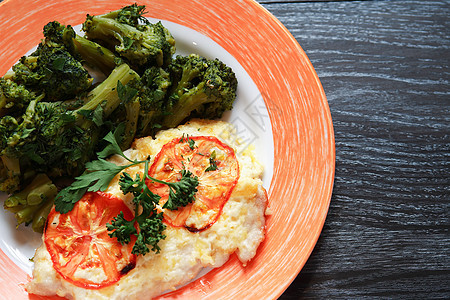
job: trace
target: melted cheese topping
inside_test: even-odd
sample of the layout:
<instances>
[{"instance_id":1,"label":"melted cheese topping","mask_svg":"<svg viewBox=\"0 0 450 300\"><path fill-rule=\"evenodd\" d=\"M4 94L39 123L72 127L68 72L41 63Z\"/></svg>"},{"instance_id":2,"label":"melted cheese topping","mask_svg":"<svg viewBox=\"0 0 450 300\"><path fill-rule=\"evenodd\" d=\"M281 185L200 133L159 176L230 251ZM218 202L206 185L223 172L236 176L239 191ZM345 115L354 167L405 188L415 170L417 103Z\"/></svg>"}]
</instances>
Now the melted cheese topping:
<instances>
[{"instance_id":1,"label":"melted cheese topping","mask_svg":"<svg viewBox=\"0 0 450 300\"><path fill-rule=\"evenodd\" d=\"M244 265L255 256L258 247L264 238L267 197L261 181L263 167L255 158L250 148L237 154L240 170L239 180L217 221L208 229L194 234L183 228L175 228L168 226L165 231L166 239L159 242L161 250L158 255L153 252L137 257L136 267L123 277L114 285L95 290L77 287L61 278L54 269L48 252L44 245L37 249L34 259L35 265L31 282L26 287L28 292L43 295L57 295L71 299L149 299L190 281L205 267L217 268L223 265L234 251ZM195 120L176 128L160 132L154 139L147 137L136 140L131 149L124 152L129 158L143 160L149 155L153 158L160 150L163 145L184 134L191 136L215 136L237 151L240 142L236 139L234 128L228 122ZM118 175L105 191L121 198L132 208L131 195L124 196L118 185ZM125 169L134 179L135 173L143 173L143 164ZM122 158L114 157L110 159L117 164L126 164Z\"/></svg>"}]
</instances>

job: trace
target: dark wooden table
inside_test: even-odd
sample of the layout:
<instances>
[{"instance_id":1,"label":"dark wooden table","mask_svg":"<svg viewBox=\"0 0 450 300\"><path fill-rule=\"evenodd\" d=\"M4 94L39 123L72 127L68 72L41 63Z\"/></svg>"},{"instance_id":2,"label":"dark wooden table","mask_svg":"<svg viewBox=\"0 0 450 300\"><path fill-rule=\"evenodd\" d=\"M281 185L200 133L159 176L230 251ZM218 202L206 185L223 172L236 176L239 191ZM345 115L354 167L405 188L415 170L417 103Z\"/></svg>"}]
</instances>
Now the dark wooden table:
<instances>
[{"instance_id":1,"label":"dark wooden table","mask_svg":"<svg viewBox=\"0 0 450 300\"><path fill-rule=\"evenodd\" d=\"M450 1L281 1L258 1L286 26L306 52L320 78L327 96L333 120L336 143L336 168L334 189L328 216L318 243L304 268L280 299L391 298L423 299L450 298L450 104L449 71L450 49Z\"/></svg>"},{"instance_id":2,"label":"dark wooden table","mask_svg":"<svg viewBox=\"0 0 450 300\"><path fill-rule=\"evenodd\" d=\"M450 298L450 102L449 73L450 47L450 1L288 1L258 1L283 23L304 49L319 75L328 99L334 124L336 144L336 168L334 189L328 216L320 238L309 260L299 275L281 297L282 300L307 298L318 299L392 298L423 299Z\"/></svg>"}]
</instances>

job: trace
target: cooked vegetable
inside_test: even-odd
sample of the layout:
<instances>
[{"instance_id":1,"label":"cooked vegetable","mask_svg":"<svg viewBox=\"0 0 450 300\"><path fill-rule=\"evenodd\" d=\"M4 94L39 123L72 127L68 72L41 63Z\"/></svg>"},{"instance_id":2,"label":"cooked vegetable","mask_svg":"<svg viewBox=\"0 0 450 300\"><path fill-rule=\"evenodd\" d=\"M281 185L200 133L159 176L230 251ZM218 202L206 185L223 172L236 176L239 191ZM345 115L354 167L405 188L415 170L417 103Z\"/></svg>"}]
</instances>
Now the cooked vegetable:
<instances>
[{"instance_id":1,"label":"cooked vegetable","mask_svg":"<svg viewBox=\"0 0 450 300\"><path fill-rule=\"evenodd\" d=\"M121 199L108 194L99 192L95 193L91 192L86 194L76 205L73 210L66 214L61 214L53 209L49 215L49 220L44 235L44 242L52 260L54 269L64 279L77 286L90 289L98 289L115 283L135 267L136 263L136 256L131 253L132 243L128 245L122 245L115 239L109 237L105 226L113 217L120 213L127 219L132 219L132 213ZM131 238L134 243L134 237Z\"/></svg>"},{"instance_id":2,"label":"cooked vegetable","mask_svg":"<svg viewBox=\"0 0 450 300\"><path fill-rule=\"evenodd\" d=\"M109 77L95 88L84 98L85 104L80 101L75 109L71 106L77 104L59 101L55 102L44 102L37 98L29 102L24 114L15 118L11 116L6 116L0 119L1 146L0 151L4 166L9 173L19 173L23 175L28 170L47 173L53 176L77 176L84 170L84 164L92 158L102 129L103 122L119 104L120 100L116 89L118 81L125 85L129 80L139 77L126 64L122 64L113 71ZM16 169L10 169L11 161L20 161L14 165ZM6 192L11 192L15 189L9 188Z\"/></svg>"},{"instance_id":3,"label":"cooked vegetable","mask_svg":"<svg viewBox=\"0 0 450 300\"><path fill-rule=\"evenodd\" d=\"M5 209L10 211L15 214L18 224L27 223L27 224L32 223L33 230L37 232L42 232L45 224L45 221L50 210L53 205L53 200L57 193L57 188L48 177L46 174L38 174L32 181L32 182L19 192L11 195L5 200L4 207Z\"/></svg>"},{"instance_id":4,"label":"cooked vegetable","mask_svg":"<svg viewBox=\"0 0 450 300\"><path fill-rule=\"evenodd\" d=\"M125 244L130 243L132 237L136 236L136 240L133 246L132 253L144 255L150 251L148 244L153 252L159 253L160 249L158 242L166 237L163 233L166 227L162 222L163 218L162 213L158 213L156 206L159 201L159 196L150 191L145 183L148 178L148 160L145 161L144 176L142 179L137 173L135 180L127 173L121 174L119 184L124 194L132 193L134 197L133 202L135 206L134 217L132 220L127 220L122 213L116 216L110 223L106 224L110 236L116 238L120 243ZM138 231L135 226L136 222L138 225Z\"/></svg>"},{"instance_id":5,"label":"cooked vegetable","mask_svg":"<svg viewBox=\"0 0 450 300\"><path fill-rule=\"evenodd\" d=\"M57 22L50 22L44 28L44 38L36 50L29 56L22 57L18 63L13 66L13 73L8 74L14 82L21 84L32 91L39 94L44 92L46 101L58 101L72 99L85 92L91 87L93 81L88 72L83 66L80 58L74 55L72 40L76 34L70 26L66 27L62 26Z\"/></svg>"},{"instance_id":6,"label":"cooked vegetable","mask_svg":"<svg viewBox=\"0 0 450 300\"><path fill-rule=\"evenodd\" d=\"M88 15L83 25L83 29L88 39L98 41L104 46L117 53L120 57L124 59L134 68L138 70L144 70L149 67L154 66L167 66L170 62L175 51L175 42L171 34L160 22L152 24L142 16L145 12L145 6L139 6L135 4L101 15L94 16Z\"/></svg>"},{"instance_id":7,"label":"cooked vegetable","mask_svg":"<svg viewBox=\"0 0 450 300\"><path fill-rule=\"evenodd\" d=\"M138 79L139 75L135 72L126 64L122 64L114 69L112 73L101 83L87 95L85 104L78 109L77 112L83 111L85 110L89 111L93 111L99 106L101 106L104 114L103 117L106 118L118 107L122 99L120 98L117 90L118 86L125 85L132 80Z\"/></svg>"},{"instance_id":8,"label":"cooked vegetable","mask_svg":"<svg viewBox=\"0 0 450 300\"><path fill-rule=\"evenodd\" d=\"M0 151L0 156L2 160L1 171L1 190L11 193L21 189L36 173L44 173L53 178L64 176L78 176L84 171L86 162L91 160L100 140L104 130L103 121L119 105L120 101L116 91L117 81L126 84L129 80L139 77L125 63L115 69L108 78L94 89L85 97L85 105L79 104L77 109L72 108L73 103L59 101L55 102L42 102L38 98L30 102L24 114L15 118L11 116L5 116L0 119L1 146ZM28 216L39 208L30 203L26 203L24 209L28 206L33 206L32 211L26 210ZM29 223L29 219L20 218L19 222ZM48 197L48 201L53 201L53 198Z\"/></svg>"},{"instance_id":9,"label":"cooked vegetable","mask_svg":"<svg viewBox=\"0 0 450 300\"><path fill-rule=\"evenodd\" d=\"M43 29L44 38L33 53L20 59L4 77L0 78L0 191L10 194L19 193L29 185L38 174L44 174L61 189L61 179L78 177L84 172L98 167L93 163L86 165L105 144L103 137L110 131L115 132L118 145L122 151L130 146L135 137L153 135L162 128L175 127L190 117L219 118L225 110L230 109L236 96L236 77L232 70L217 59L211 60L195 55L173 57L175 52L175 42L171 34L160 22L153 24L143 17L146 7L133 4L112 12L97 16L88 15L83 25L85 36L77 35L71 25L64 25L56 21L49 22ZM33 228L42 228L42 221L30 216L44 215L53 199L49 199L38 205L28 203L7 207L25 224L33 223ZM61 208L61 201L57 201L59 208L68 210L84 192L77 188L63 193L69 208ZM43 187L41 197L46 197ZM95 75L96 83L89 72Z\"/></svg>"},{"instance_id":10,"label":"cooked vegetable","mask_svg":"<svg viewBox=\"0 0 450 300\"><path fill-rule=\"evenodd\" d=\"M9 208L20 204L37 205L49 199L51 199L55 196L57 192L57 188L45 174L38 174L26 188L21 191L17 193L13 194L6 199L5 203L5 207Z\"/></svg>"},{"instance_id":11,"label":"cooked vegetable","mask_svg":"<svg viewBox=\"0 0 450 300\"><path fill-rule=\"evenodd\" d=\"M14 115L23 111L29 104L33 100L38 99L42 99L45 95L37 95L29 90L23 86L16 83L9 79L0 78L0 117L7 115Z\"/></svg>"},{"instance_id":12,"label":"cooked vegetable","mask_svg":"<svg viewBox=\"0 0 450 300\"><path fill-rule=\"evenodd\" d=\"M80 55L86 65L95 69L99 70L106 76L117 66L124 62L112 52L108 49L93 41L87 39L78 35L77 34L73 41L75 52Z\"/></svg>"},{"instance_id":13,"label":"cooked vegetable","mask_svg":"<svg viewBox=\"0 0 450 300\"><path fill-rule=\"evenodd\" d=\"M124 155L113 133L109 133L104 139L110 144L98 154L99 159L86 164L86 172L79 176L72 185L64 189L55 198L55 210L63 214L69 213L85 194L92 191L105 191L112 179L127 168L134 165L144 163L145 165L143 179L138 174L134 180L127 172L122 173L119 182L121 189L124 194L132 193L134 195L135 215L132 220L127 220L122 213L116 216L107 226L111 237L116 237L120 243L125 244L130 242L132 236L136 236L136 240L131 253L144 255L150 251L147 245L152 245L151 250L159 253L158 241L165 237L162 233L166 226L162 224L163 214L158 212L155 206L159 203L160 197L152 192L145 183L149 181L168 186L170 191L167 201L170 205L169 209L175 210L179 207L183 207L194 201L194 196L197 191L198 178L189 171L181 170L181 179L175 182L166 182L153 177L149 176L149 158L143 161L131 160ZM131 162L126 165L119 166L104 159L112 154L116 154ZM139 229L134 228L136 222Z\"/></svg>"},{"instance_id":14,"label":"cooked vegetable","mask_svg":"<svg viewBox=\"0 0 450 300\"><path fill-rule=\"evenodd\" d=\"M179 139L175 139L164 145L155 158L149 170L149 177L156 178L148 182L149 189L161 197L159 203L164 209L164 220L171 225L177 227L184 227L192 231L200 231L212 226L219 216L224 205L228 200L239 178L239 167L234 150L214 137L208 136L196 136L194 137L183 137ZM195 196L195 201L183 202L177 202L178 198L171 198L173 191L170 185L160 183L160 181L176 183L178 185L188 181L183 179L186 173L191 174L199 182ZM216 165L216 170L207 170L212 156ZM184 200L190 197L184 197L180 200ZM187 222L188 218L192 221Z\"/></svg>"},{"instance_id":15,"label":"cooked vegetable","mask_svg":"<svg viewBox=\"0 0 450 300\"><path fill-rule=\"evenodd\" d=\"M152 135L161 128L161 123L163 118L166 114L166 111L170 105L170 101L168 101L168 90L171 86L171 82L169 73L160 67L152 67L147 69L141 77L141 81L134 81L129 84L137 90L138 90L138 99L140 108L139 113L139 117L136 132L137 137Z\"/></svg>"},{"instance_id":16,"label":"cooked vegetable","mask_svg":"<svg viewBox=\"0 0 450 300\"><path fill-rule=\"evenodd\" d=\"M60 48L70 53L75 58L90 67L93 67L103 72L106 77L116 67L124 62L118 57L113 52L97 43L94 41L89 40L75 33L74 29L69 25L65 26L56 21L54 21L47 24L44 28L44 34L45 38L43 43L40 43L47 47L56 48Z\"/></svg>"},{"instance_id":17,"label":"cooked vegetable","mask_svg":"<svg viewBox=\"0 0 450 300\"><path fill-rule=\"evenodd\" d=\"M188 56L178 56L169 67L172 81L170 96L171 107L169 107L163 120L163 125L167 127L175 127L188 117L199 117L211 119L220 118L226 110L230 110L236 97L237 80L233 70L217 59L213 60L209 60L198 55L192 54Z\"/></svg>"}]
</instances>

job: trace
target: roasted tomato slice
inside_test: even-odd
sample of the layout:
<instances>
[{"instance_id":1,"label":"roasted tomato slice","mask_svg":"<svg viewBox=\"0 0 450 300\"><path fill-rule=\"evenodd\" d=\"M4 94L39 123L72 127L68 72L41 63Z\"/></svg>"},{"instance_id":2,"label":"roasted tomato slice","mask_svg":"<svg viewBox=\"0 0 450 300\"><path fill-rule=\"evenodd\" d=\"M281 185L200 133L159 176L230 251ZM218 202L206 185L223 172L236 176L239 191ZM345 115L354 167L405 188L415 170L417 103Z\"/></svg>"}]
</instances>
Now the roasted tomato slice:
<instances>
[{"instance_id":1,"label":"roasted tomato slice","mask_svg":"<svg viewBox=\"0 0 450 300\"><path fill-rule=\"evenodd\" d=\"M110 285L118 281L124 275L135 267L137 257L131 252L135 239L126 245L122 245L114 238L109 237L106 225L110 221L122 211L127 220L133 219L133 214L120 198L101 192L89 192L84 195L69 213L63 214L56 212L54 208L49 214L44 236L44 240L55 269L63 278L77 286L90 289L96 289Z\"/></svg>"},{"instance_id":2,"label":"roasted tomato slice","mask_svg":"<svg viewBox=\"0 0 450 300\"><path fill-rule=\"evenodd\" d=\"M187 138L183 136L165 144L155 158L149 170L149 176L168 182L180 181L182 168L186 168L199 178L198 191L195 196L195 202L173 211L164 209L164 221L170 225L177 227L183 226L192 231L200 231L210 227L219 217L223 207L228 200L239 178L239 167L234 150L213 136L199 136ZM160 203L161 207L169 199L169 186L159 183L148 181L147 184L150 189L161 197Z\"/></svg>"}]
</instances>

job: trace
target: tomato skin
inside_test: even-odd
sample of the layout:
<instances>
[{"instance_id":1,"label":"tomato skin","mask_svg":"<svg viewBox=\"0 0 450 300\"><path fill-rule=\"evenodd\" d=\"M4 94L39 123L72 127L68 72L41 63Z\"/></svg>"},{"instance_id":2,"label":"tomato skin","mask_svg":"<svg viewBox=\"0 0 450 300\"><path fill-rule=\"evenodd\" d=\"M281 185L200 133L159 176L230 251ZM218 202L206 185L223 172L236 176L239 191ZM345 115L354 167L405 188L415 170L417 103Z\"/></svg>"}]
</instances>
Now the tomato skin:
<instances>
[{"instance_id":1,"label":"tomato skin","mask_svg":"<svg viewBox=\"0 0 450 300\"><path fill-rule=\"evenodd\" d=\"M180 178L180 171L184 168L192 172L199 180L198 190L195 196L195 202L174 211L164 209L164 223L174 227L183 227L192 232L197 232L205 230L214 224L219 217L225 204L228 200L239 178L239 165L233 149L213 136L196 136L185 138L184 136L175 139L164 145L156 156L149 170L149 176L168 182L177 182ZM160 203L161 207L168 200L169 189L166 185L154 182L147 181L148 188L161 197ZM212 152L219 152L218 157L212 160L217 164L216 169L208 171L211 164ZM193 224L188 224L189 218L193 215L201 220ZM194 142L194 148L188 141Z\"/></svg>"},{"instance_id":2,"label":"tomato skin","mask_svg":"<svg viewBox=\"0 0 450 300\"><path fill-rule=\"evenodd\" d=\"M101 192L88 192L77 202L72 210L66 214L60 214L53 208L48 217L44 235L44 242L52 260L54 268L59 275L67 281L77 286L88 289L98 289L115 283L124 275L134 268L136 264L136 256L130 252L135 241L135 237L126 245L122 245L114 238L109 237L106 225L122 211L127 220L133 219L133 214L121 199L109 194ZM100 269L101 278L97 280L91 280L92 274L99 274Z\"/></svg>"}]
</instances>

